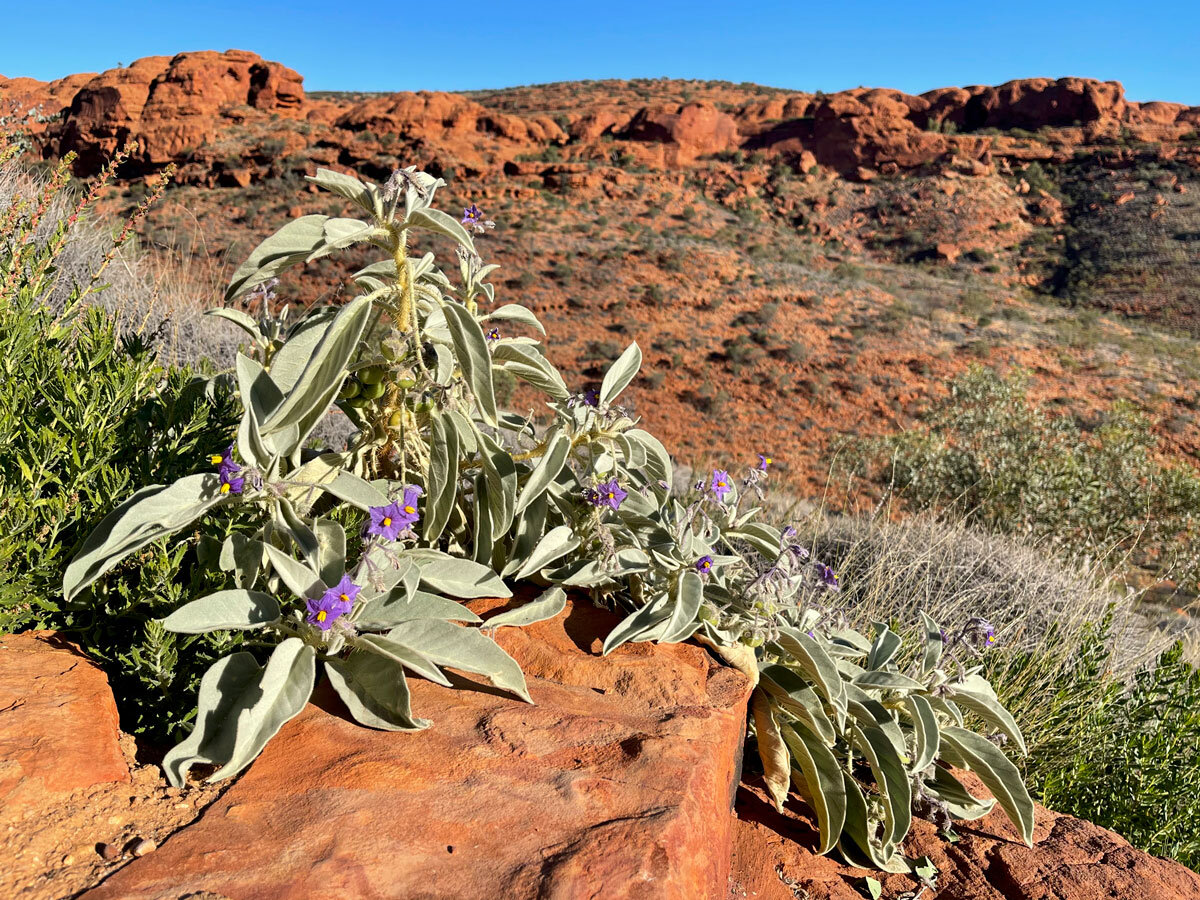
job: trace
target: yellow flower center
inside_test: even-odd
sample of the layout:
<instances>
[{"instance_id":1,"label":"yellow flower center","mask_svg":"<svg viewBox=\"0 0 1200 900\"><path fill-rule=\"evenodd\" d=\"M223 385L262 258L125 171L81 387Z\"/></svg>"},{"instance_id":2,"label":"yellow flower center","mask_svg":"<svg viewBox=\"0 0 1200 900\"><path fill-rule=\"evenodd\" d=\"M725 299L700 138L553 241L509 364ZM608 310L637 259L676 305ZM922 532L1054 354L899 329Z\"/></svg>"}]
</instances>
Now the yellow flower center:
<instances>
[{"instance_id":1,"label":"yellow flower center","mask_svg":"<svg viewBox=\"0 0 1200 900\"><path fill-rule=\"evenodd\" d=\"M726 482L722 481L717 483L720 488L724 488L728 486L727 485Z\"/></svg>"},{"instance_id":2,"label":"yellow flower center","mask_svg":"<svg viewBox=\"0 0 1200 900\"><path fill-rule=\"evenodd\" d=\"M327 617L327 610L321 610L317 612L316 617L317 621L322 623L326 621Z\"/></svg>"},{"instance_id":3,"label":"yellow flower center","mask_svg":"<svg viewBox=\"0 0 1200 900\"><path fill-rule=\"evenodd\" d=\"M770 457L766 457L764 461L768 465L773 463L773 459Z\"/></svg>"},{"instance_id":4,"label":"yellow flower center","mask_svg":"<svg viewBox=\"0 0 1200 900\"><path fill-rule=\"evenodd\" d=\"M405 513L412 514L416 511L414 507L407 504L404 508Z\"/></svg>"},{"instance_id":5,"label":"yellow flower center","mask_svg":"<svg viewBox=\"0 0 1200 900\"><path fill-rule=\"evenodd\" d=\"M210 462L214 465L219 465L223 460L223 456L215 454L210 456Z\"/></svg>"},{"instance_id":6,"label":"yellow flower center","mask_svg":"<svg viewBox=\"0 0 1200 900\"><path fill-rule=\"evenodd\" d=\"M607 497L610 499L615 499L615 494L612 492L608 492Z\"/></svg>"},{"instance_id":7,"label":"yellow flower center","mask_svg":"<svg viewBox=\"0 0 1200 900\"><path fill-rule=\"evenodd\" d=\"M225 494L229 492L231 488L229 483L223 483L220 488L220 493Z\"/></svg>"},{"instance_id":8,"label":"yellow flower center","mask_svg":"<svg viewBox=\"0 0 1200 900\"><path fill-rule=\"evenodd\" d=\"M391 517L384 517L381 524L385 527L389 527L392 523Z\"/></svg>"},{"instance_id":9,"label":"yellow flower center","mask_svg":"<svg viewBox=\"0 0 1200 900\"><path fill-rule=\"evenodd\" d=\"M349 596L347 594L343 593L340 595L340 599L344 602L349 602L350 600Z\"/></svg>"}]
</instances>

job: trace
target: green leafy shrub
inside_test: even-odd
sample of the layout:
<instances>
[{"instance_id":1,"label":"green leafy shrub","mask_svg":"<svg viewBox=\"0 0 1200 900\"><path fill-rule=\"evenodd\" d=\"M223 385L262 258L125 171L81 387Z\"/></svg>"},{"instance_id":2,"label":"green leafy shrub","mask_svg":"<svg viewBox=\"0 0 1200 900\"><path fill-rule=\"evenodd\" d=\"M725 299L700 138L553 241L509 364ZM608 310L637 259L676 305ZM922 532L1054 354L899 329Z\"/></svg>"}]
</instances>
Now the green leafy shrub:
<instances>
[{"instance_id":1,"label":"green leafy shrub","mask_svg":"<svg viewBox=\"0 0 1200 900\"><path fill-rule=\"evenodd\" d=\"M839 845L847 856L898 871L908 866L899 850L915 807L938 818L981 816L992 804L970 796L941 763L968 765L979 772L1029 839L1033 806L1016 769L993 740L965 728L967 710L1021 749L1021 734L980 674L976 645L991 642L991 626L977 619L947 637L926 618L921 667L902 672L897 634L880 624L870 641L843 626L826 602L838 579L784 531L759 520L771 461L765 455L738 480L719 468L684 492L672 491L673 469L667 450L616 401L638 373L642 353L635 342L618 355L596 390L571 391L533 339L511 329L545 333L533 312L517 304L494 306L494 290L473 238L491 226L472 205L459 221L432 206L441 181L412 168L396 171L383 188L323 169L309 181L354 203L362 219L301 216L264 241L234 274L226 299L267 289L284 270L359 243L386 255L352 276L359 294L342 308L318 309L287 325L226 308L215 312L246 330L252 341L225 379L235 383L243 412L234 443L210 448L212 470L140 489L102 521L66 569L62 585L68 603L102 597L107 576L140 550L177 532L198 531L197 558L228 576L221 589L182 603L157 624L178 635L245 633L254 639L211 665L199 684L196 726L163 760L169 779L180 785L193 767L214 767L210 781L239 772L308 700L320 667L358 723L397 732L430 726L410 705L405 672L449 685L443 666L483 675L497 687L530 702L523 673L492 637L497 627L526 625L560 613L572 589L625 614L603 643L605 654L630 641L700 640L759 684L754 703L758 742L777 802L783 801L794 755L800 787L822 818L822 852ZM547 416L538 421L502 410L496 400L496 378L503 373L542 393ZM483 623L460 600L512 596L510 581L540 586L540 596ZM310 437L335 405L357 428L344 450L309 451ZM418 231L454 242L457 280L438 268L434 253L409 257L409 236Z\"/></svg>"},{"instance_id":2,"label":"green leafy shrub","mask_svg":"<svg viewBox=\"0 0 1200 900\"><path fill-rule=\"evenodd\" d=\"M1200 573L1200 472L1186 463L1162 460L1149 418L1126 402L1117 402L1094 430L1085 434L1071 417L1054 415L1028 399L1024 377L1017 372L1005 378L988 369L974 367L951 383L950 395L932 409L918 428L865 444L857 459L862 471L880 484L890 486L911 510L931 509L993 531L1017 534L1048 545L1060 556L1110 560L1115 567L1129 562L1156 569L1161 578L1172 577L1194 591Z\"/></svg>"},{"instance_id":3,"label":"green leafy shrub","mask_svg":"<svg viewBox=\"0 0 1200 900\"><path fill-rule=\"evenodd\" d=\"M1129 685L1104 677L1107 654L1102 632L1094 645L1081 647L1074 679L1063 684L1064 692L1099 683L1103 689L1088 691L1097 700L1081 711L1070 734L1069 756L1053 768L1031 759L1030 776L1045 805L1113 829L1140 848L1200 870L1200 740L1200 670L1184 659L1182 643L1169 648L1151 665L1136 673Z\"/></svg>"},{"instance_id":4,"label":"green leafy shrub","mask_svg":"<svg viewBox=\"0 0 1200 900\"><path fill-rule=\"evenodd\" d=\"M208 586L194 568L193 540L147 545L134 564L124 566L88 603L66 603L60 594L63 569L95 525L130 488L148 481L178 478L204 463L198 450L230 435L236 422L229 393L207 395L186 371L158 366L152 346L137 333L122 334L99 298L109 289L100 279L128 229L105 249L80 228L99 191L68 201L66 189L71 159L66 159L42 182L25 182L26 191L7 190L0 206L0 440L0 632L52 627L69 633L105 665L121 701L124 728L165 740L190 718L190 704L183 702L215 648L226 648L236 637L199 638L181 663L175 639L152 621ZM14 160L0 153L0 180L12 187L22 175ZM143 210L160 192L162 184L148 192ZM97 253L81 252L78 241Z\"/></svg>"}]
</instances>

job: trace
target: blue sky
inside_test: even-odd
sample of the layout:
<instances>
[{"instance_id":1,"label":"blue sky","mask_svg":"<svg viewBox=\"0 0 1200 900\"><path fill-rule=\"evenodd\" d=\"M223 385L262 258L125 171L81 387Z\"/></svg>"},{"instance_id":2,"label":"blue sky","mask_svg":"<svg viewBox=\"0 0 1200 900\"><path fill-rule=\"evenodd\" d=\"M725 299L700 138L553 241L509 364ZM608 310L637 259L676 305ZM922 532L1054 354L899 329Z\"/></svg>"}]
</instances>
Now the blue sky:
<instances>
[{"instance_id":1,"label":"blue sky","mask_svg":"<svg viewBox=\"0 0 1200 900\"><path fill-rule=\"evenodd\" d=\"M317 2L97 2L0 0L0 74L48 79L78 71L99 71L142 56L194 49L247 49L287 64L304 75L307 90L455 90L591 78L680 77L750 81L787 88L833 91L860 85L894 87L914 93L945 85L995 83L1018 77L1075 75L1123 81L1131 99L1200 103L1200 0L1031 2L1014 0L1001 4L960 2L728 2L511 2L434 4ZM44 23L48 11L67 26Z\"/></svg>"}]
</instances>

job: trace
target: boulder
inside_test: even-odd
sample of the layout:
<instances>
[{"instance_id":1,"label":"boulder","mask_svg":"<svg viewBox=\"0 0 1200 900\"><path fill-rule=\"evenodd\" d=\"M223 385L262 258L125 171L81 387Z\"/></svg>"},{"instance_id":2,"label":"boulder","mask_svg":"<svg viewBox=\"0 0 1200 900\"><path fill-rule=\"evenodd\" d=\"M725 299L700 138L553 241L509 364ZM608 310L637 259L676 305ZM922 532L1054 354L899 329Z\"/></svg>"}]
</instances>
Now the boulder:
<instances>
[{"instance_id":1,"label":"boulder","mask_svg":"<svg viewBox=\"0 0 1200 900\"><path fill-rule=\"evenodd\" d=\"M913 117L923 115L928 105L926 101L894 91L861 89L830 96L815 108L811 149L819 163L849 176L860 178L859 170L875 171L885 166L906 170L920 167L943 156L949 148L949 140L940 134L923 130L913 123Z\"/></svg>"},{"instance_id":2,"label":"boulder","mask_svg":"<svg viewBox=\"0 0 1200 900\"><path fill-rule=\"evenodd\" d=\"M668 165L680 167L689 165L699 157L737 148L741 141L735 120L709 103L690 103L676 108L658 107L642 109L633 118L621 136L628 140L660 143L667 146L665 158Z\"/></svg>"},{"instance_id":3,"label":"boulder","mask_svg":"<svg viewBox=\"0 0 1200 900\"><path fill-rule=\"evenodd\" d=\"M78 154L77 174L92 174L125 142L136 139L140 146L133 159L138 170L159 167L214 138L226 115L241 107L298 116L305 101L301 75L286 67L246 51L231 50L223 52L205 51L143 58L126 67L109 70L92 78L73 95L62 124L47 130L47 151L56 156L72 150Z\"/></svg>"},{"instance_id":4,"label":"boulder","mask_svg":"<svg viewBox=\"0 0 1200 900\"><path fill-rule=\"evenodd\" d=\"M1035 78L1014 80L995 87L968 88L969 98L945 117L965 131L986 127L1005 129L1020 128L1031 131L1044 127L1059 127L1122 120L1128 110L1122 84L1114 81L1103 82L1081 78Z\"/></svg>"},{"instance_id":5,"label":"boulder","mask_svg":"<svg viewBox=\"0 0 1200 900\"><path fill-rule=\"evenodd\" d=\"M748 684L740 674L717 664L697 645L631 645L602 658L599 643L618 618L584 603L574 603L556 619L524 629L502 628L497 639L524 667L535 706L483 686L459 692L411 678L413 709L435 724L413 735L372 731L351 722L338 702L326 692L281 730L254 764L199 821L84 896L92 900L218 896L239 900L326 897L417 898L715 898L723 896L728 873L732 797L740 762ZM503 600L474 603L481 615L503 608Z\"/></svg>"},{"instance_id":6,"label":"boulder","mask_svg":"<svg viewBox=\"0 0 1200 900\"><path fill-rule=\"evenodd\" d=\"M129 782L130 774L118 742L118 714L105 674L71 644L52 632L31 632L0 637L0 810L8 821L81 788L107 782Z\"/></svg>"},{"instance_id":7,"label":"boulder","mask_svg":"<svg viewBox=\"0 0 1200 900\"><path fill-rule=\"evenodd\" d=\"M956 823L959 840L953 844L939 837L934 824L916 819L904 849L909 858L928 856L937 868L937 891L925 894L942 900L1192 900L1200 896L1200 875L1175 862L1159 859L1136 849L1116 833L1075 818L1050 811L1038 805L1033 847L1024 846L1016 829L998 809L979 821ZM793 796L780 814L770 803L760 778L746 778L738 791L729 897L763 900L859 900L866 895L864 878L869 875L883 883L883 897L898 897L921 886L913 876L884 874L850 867L832 855L821 857L812 852L817 836L815 821L807 807ZM988 793L971 773L959 772L960 779L980 797Z\"/></svg>"}]
</instances>

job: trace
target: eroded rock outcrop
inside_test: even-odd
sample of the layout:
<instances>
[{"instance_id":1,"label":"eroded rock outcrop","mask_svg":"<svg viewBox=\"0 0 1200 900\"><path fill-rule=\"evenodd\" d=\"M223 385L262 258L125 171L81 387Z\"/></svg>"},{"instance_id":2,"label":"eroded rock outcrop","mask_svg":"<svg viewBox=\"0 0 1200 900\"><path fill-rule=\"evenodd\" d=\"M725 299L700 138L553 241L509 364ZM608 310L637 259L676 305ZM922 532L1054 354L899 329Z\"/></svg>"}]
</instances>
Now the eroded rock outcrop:
<instances>
[{"instance_id":1,"label":"eroded rock outcrop","mask_svg":"<svg viewBox=\"0 0 1200 900\"><path fill-rule=\"evenodd\" d=\"M170 162L185 163L185 181L242 186L280 173L280 153L324 165L335 164L383 179L400 160L415 162L434 172L495 173L530 160L610 162L619 157L650 168L681 169L730 150L758 151L779 157L806 173L814 164L861 181L930 168L988 175L996 160L1068 159L1076 146L1127 140L1174 142L1200 127L1200 107L1127 101L1120 83L1077 78L1013 80L1002 85L941 88L918 96L891 89L857 88L826 95L784 91L738 104L700 100L671 104L651 100L638 106L606 102L553 114L535 104L518 110L490 106L487 98L428 91L306 100L298 73L248 52L231 50L149 58L93 76L73 76L53 82L0 78L0 102L60 119L29 124L48 157L76 151L80 174L91 173L124 142L136 139L142 146L127 174L139 175ZM266 124L271 115L305 122L283 130ZM244 123L258 127L259 142L231 130ZM620 140L623 148L615 156L602 142Z\"/></svg>"},{"instance_id":2,"label":"eroded rock outcrop","mask_svg":"<svg viewBox=\"0 0 1200 900\"><path fill-rule=\"evenodd\" d=\"M46 129L46 151L56 156L71 152L78 153L77 172L89 175L127 141L137 141L140 147L133 159L138 170L160 167L213 139L223 119L236 120L242 107L265 112L298 115L305 101L301 75L286 67L246 51L231 50L223 52L205 51L143 58L126 67L109 70L90 79L75 92L62 114L62 121Z\"/></svg>"},{"instance_id":3,"label":"eroded rock outcrop","mask_svg":"<svg viewBox=\"0 0 1200 900\"><path fill-rule=\"evenodd\" d=\"M325 691L278 735L252 767L217 800L212 788L181 791L163 786L156 768L135 765L133 778L117 741L115 707L103 675L62 639L45 632L0 638L0 809L10 824L1 843L9 860L0 889L42 900L87 891L90 900L204 897L243 900L334 896L434 900L445 898L653 898L657 900L859 900L868 874L881 880L886 897L915 889L912 877L868 872L813 853L816 826L809 810L793 796L783 814L774 811L758 778L738 781L748 686L742 675L718 665L698 646L633 645L601 658L599 644L616 617L586 604L573 604L557 619L524 629L502 628L499 639L525 669L536 705L525 705L481 683L457 692L411 678L414 708L436 724L409 736L368 730L351 722L332 693ZM1026 847L1001 812L955 827L960 839L947 843L928 822L917 820L904 849L912 857L928 856L938 870L938 897L947 900L1190 900L1200 895L1200 876L1180 865L1149 856L1103 828L1038 807L1034 847ZM505 608L504 600L472 603L485 618ZM971 789L987 794L970 773L959 773ZM137 858L147 836L158 848Z\"/></svg>"},{"instance_id":4,"label":"eroded rock outcrop","mask_svg":"<svg viewBox=\"0 0 1200 900\"><path fill-rule=\"evenodd\" d=\"M741 142L736 122L728 115L708 103L690 103L676 109L659 107L643 109L631 121L622 134L625 139L661 143L670 147L665 157L667 164L673 166L688 166L699 157L737 148Z\"/></svg>"}]
</instances>

